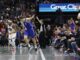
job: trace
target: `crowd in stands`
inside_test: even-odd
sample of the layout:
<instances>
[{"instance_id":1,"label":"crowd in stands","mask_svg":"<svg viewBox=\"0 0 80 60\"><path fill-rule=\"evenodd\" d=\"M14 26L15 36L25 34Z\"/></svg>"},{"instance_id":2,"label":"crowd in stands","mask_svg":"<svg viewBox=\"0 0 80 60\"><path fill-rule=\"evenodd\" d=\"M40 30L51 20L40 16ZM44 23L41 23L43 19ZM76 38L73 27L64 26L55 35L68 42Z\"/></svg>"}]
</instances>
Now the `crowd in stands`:
<instances>
[{"instance_id":1,"label":"crowd in stands","mask_svg":"<svg viewBox=\"0 0 80 60\"><path fill-rule=\"evenodd\" d=\"M63 24L62 26L55 26L55 28L53 30L53 36L54 44L55 48L63 48L63 50L69 52L67 53L71 52L75 52L79 50L78 49L80 48L80 37L78 36L80 36L79 32L80 34L79 28L80 30L80 25L74 22L75 21L71 18L68 22L67 24Z\"/></svg>"},{"instance_id":2,"label":"crowd in stands","mask_svg":"<svg viewBox=\"0 0 80 60\"><path fill-rule=\"evenodd\" d=\"M40 40L42 36L44 36L44 38L42 38L42 42L45 39L46 43L48 46L51 46L52 43L56 49L58 49L58 50L62 50L62 52L66 52L66 53L72 53L72 52L80 52L80 24L79 21L77 21L72 18L71 18L67 21L67 23L61 25L53 25L51 26L51 29L49 29L49 26L48 29L46 28L46 31L44 30L45 31L45 37L44 34L42 33L40 35L41 35ZM42 35L41 35L42 34ZM44 45L44 44L43 45Z\"/></svg>"},{"instance_id":3,"label":"crowd in stands","mask_svg":"<svg viewBox=\"0 0 80 60\"><path fill-rule=\"evenodd\" d=\"M0 0L0 16L4 16L4 18L10 18L14 19L16 17L21 15L24 11L29 12L27 11L35 12L35 4L36 2L32 0L28 1L24 0L16 0L18 1L14 0ZM8 1L8 2L7 3L7 1ZM21 14L21 12L22 12L22 13Z\"/></svg>"}]
</instances>

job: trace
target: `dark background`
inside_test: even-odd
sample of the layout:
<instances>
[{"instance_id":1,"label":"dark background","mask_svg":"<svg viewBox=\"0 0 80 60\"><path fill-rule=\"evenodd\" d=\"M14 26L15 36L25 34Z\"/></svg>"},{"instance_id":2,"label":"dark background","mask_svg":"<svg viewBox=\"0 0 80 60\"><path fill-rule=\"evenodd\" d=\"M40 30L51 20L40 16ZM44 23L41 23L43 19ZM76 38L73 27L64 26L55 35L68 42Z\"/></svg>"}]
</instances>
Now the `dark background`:
<instances>
[{"instance_id":1,"label":"dark background","mask_svg":"<svg viewBox=\"0 0 80 60\"><path fill-rule=\"evenodd\" d=\"M43 19L46 23L50 23L51 24L52 23L52 24L56 22L58 22L62 24L64 22L65 23L70 18L73 17L76 20L78 12L68 12L68 13L65 13L65 12L55 12L55 13L54 12L51 12L51 13L40 13L40 12L38 12L39 6L38 5L39 3L43 3L48 1L48 3L80 3L80 0L0 0L0 16L5 16L6 14L9 13L10 15L9 17L11 16L11 17L14 17L15 16L15 13L16 15L22 14L20 12L22 11L15 11L15 9L17 7L21 6L22 3L22 6L26 7L24 9L22 8L22 10L27 10L28 9L29 10L30 9L31 10L31 7L30 6L33 4L33 5L35 5L35 8L34 7L37 16L38 15L40 19ZM7 7L11 8L13 11L10 11L8 12L8 11L5 11ZM15 8L12 7L15 7ZM17 14L16 14L17 13Z\"/></svg>"}]
</instances>

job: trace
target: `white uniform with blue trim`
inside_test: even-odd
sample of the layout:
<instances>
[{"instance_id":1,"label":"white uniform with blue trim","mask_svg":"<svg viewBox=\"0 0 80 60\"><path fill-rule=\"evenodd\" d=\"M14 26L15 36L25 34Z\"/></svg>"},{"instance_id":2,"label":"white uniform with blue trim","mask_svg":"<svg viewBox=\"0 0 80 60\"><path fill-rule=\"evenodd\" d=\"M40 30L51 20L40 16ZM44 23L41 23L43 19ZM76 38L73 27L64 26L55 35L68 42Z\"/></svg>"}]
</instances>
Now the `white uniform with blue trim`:
<instances>
[{"instance_id":1,"label":"white uniform with blue trim","mask_svg":"<svg viewBox=\"0 0 80 60\"><path fill-rule=\"evenodd\" d=\"M16 32L12 33L13 29L11 24L11 26L8 25L8 32L9 36L8 34L9 44L12 45L14 47L15 47L15 43L16 37Z\"/></svg>"}]
</instances>

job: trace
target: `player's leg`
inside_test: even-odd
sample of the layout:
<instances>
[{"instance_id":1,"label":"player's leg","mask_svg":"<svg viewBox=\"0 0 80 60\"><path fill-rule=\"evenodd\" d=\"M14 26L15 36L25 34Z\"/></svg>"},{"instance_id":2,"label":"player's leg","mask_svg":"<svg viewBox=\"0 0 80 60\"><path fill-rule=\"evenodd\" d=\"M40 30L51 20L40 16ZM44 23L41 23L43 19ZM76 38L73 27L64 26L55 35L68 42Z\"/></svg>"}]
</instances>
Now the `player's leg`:
<instances>
[{"instance_id":1,"label":"player's leg","mask_svg":"<svg viewBox=\"0 0 80 60\"><path fill-rule=\"evenodd\" d=\"M31 38L34 45L34 48L37 49L37 41L34 31L31 35Z\"/></svg>"},{"instance_id":2,"label":"player's leg","mask_svg":"<svg viewBox=\"0 0 80 60\"><path fill-rule=\"evenodd\" d=\"M29 40L27 35L24 35L24 41L27 46L30 47Z\"/></svg>"},{"instance_id":3,"label":"player's leg","mask_svg":"<svg viewBox=\"0 0 80 60\"><path fill-rule=\"evenodd\" d=\"M13 35L9 34L8 39L8 49L10 49L11 51L12 47L12 37L11 36Z\"/></svg>"},{"instance_id":4,"label":"player's leg","mask_svg":"<svg viewBox=\"0 0 80 60\"><path fill-rule=\"evenodd\" d=\"M34 29L33 31L32 29L28 31L28 34L32 41L34 45L34 48L37 49L37 45L36 38L35 39L36 33L35 35Z\"/></svg>"},{"instance_id":5,"label":"player's leg","mask_svg":"<svg viewBox=\"0 0 80 60\"><path fill-rule=\"evenodd\" d=\"M35 50L37 47L37 45L35 37L33 38L32 39L34 46Z\"/></svg>"},{"instance_id":6,"label":"player's leg","mask_svg":"<svg viewBox=\"0 0 80 60\"><path fill-rule=\"evenodd\" d=\"M28 35L28 31L25 30L24 33L24 41L26 45L30 48L29 40Z\"/></svg>"},{"instance_id":7,"label":"player's leg","mask_svg":"<svg viewBox=\"0 0 80 60\"><path fill-rule=\"evenodd\" d=\"M39 45L39 42L38 37L35 37L36 43L38 48Z\"/></svg>"},{"instance_id":8,"label":"player's leg","mask_svg":"<svg viewBox=\"0 0 80 60\"><path fill-rule=\"evenodd\" d=\"M16 42L15 44L16 40L16 33L13 33L12 36L13 37L12 40L12 46L15 47L16 47Z\"/></svg>"},{"instance_id":9,"label":"player's leg","mask_svg":"<svg viewBox=\"0 0 80 60\"><path fill-rule=\"evenodd\" d=\"M10 33L8 36L8 47L10 47L11 46L12 38Z\"/></svg>"}]
</instances>

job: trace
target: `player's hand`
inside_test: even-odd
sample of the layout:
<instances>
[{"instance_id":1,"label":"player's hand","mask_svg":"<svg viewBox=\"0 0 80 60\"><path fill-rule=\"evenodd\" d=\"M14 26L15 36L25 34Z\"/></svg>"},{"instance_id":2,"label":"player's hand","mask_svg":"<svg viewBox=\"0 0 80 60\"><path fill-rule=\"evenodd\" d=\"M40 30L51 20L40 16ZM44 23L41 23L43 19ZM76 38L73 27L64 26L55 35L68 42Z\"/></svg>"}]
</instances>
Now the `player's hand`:
<instances>
[{"instance_id":1,"label":"player's hand","mask_svg":"<svg viewBox=\"0 0 80 60\"><path fill-rule=\"evenodd\" d=\"M33 19L35 16L36 15L32 15Z\"/></svg>"},{"instance_id":2,"label":"player's hand","mask_svg":"<svg viewBox=\"0 0 80 60\"><path fill-rule=\"evenodd\" d=\"M43 20L40 20L40 24L43 24Z\"/></svg>"},{"instance_id":3,"label":"player's hand","mask_svg":"<svg viewBox=\"0 0 80 60\"><path fill-rule=\"evenodd\" d=\"M43 20L39 20L39 19L36 15L36 19L40 22L38 23L43 24Z\"/></svg>"}]
</instances>

